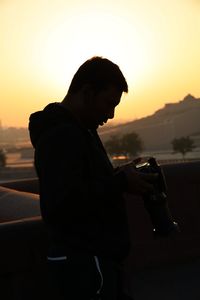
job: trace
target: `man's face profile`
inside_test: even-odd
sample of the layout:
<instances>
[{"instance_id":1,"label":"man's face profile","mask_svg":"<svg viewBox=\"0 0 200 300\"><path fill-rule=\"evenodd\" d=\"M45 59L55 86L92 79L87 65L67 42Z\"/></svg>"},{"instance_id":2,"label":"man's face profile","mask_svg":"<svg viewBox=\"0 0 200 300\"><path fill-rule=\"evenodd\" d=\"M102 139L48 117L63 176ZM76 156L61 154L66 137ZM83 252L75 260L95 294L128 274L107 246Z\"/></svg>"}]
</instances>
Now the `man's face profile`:
<instances>
[{"instance_id":1,"label":"man's face profile","mask_svg":"<svg viewBox=\"0 0 200 300\"><path fill-rule=\"evenodd\" d=\"M99 125L102 126L110 119L114 118L115 111L115 107L120 103L122 92L116 87L112 85L110 85L110 86L103 90L97 93L93 93L91 99L87 114L88 116L88 125L92 128L98 128Z\"/></svg>"}]
</instances>

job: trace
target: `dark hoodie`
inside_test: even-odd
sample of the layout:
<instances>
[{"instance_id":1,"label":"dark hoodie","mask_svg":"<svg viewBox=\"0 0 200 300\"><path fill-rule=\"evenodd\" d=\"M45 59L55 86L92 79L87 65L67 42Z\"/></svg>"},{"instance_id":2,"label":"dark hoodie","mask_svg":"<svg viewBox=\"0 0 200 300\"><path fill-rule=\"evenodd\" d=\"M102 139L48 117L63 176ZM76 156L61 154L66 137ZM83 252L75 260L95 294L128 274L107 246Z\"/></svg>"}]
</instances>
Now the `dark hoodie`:
<instances>
[{"instance_id":1,"label":"dark hoodie","mask_svg":"<svg viewBox=\"0 0 200 300\"><path fill-rule=\"evenodd\" d=\"M41 212L43 219L47 226L50 241L49 248L50 253L54 252L56 256L66 254L73 252L83 253L84 252L111 258L122 259L128 254L129 246L129 237L126 210L124 200L122 195L126 185L124 176L120 173L116 175L96 131L90 131L83 127L71 114L68 110L57 103L51 103L42 111L34 113L30 116L29 128L31 141L35 149L35 166L39 178L40 190L40 200Z\"/></svg>"}]
</instances>

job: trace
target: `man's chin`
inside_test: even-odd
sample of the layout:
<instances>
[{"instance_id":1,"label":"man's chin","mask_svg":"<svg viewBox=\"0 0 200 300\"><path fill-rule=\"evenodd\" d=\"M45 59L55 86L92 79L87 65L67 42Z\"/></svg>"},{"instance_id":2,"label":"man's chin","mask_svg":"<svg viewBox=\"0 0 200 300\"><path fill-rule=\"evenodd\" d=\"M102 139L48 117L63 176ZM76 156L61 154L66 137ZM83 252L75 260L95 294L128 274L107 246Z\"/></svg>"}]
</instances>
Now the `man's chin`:
<instances>
[{"instance_id":1,"label":"man's chin","mask_svg":"<svg viewBox=\"0 0 200 300\"><path fill-rule=\"evenodd\" d=\"M99 122L95 124L94 123L94 128L97 129L99 127L104 125L104 122Z\"/></svg>"},{"instance_id":2,"label":"man's chin","mask_svg":"<svg viewBox=\"0 0 200 300\"><path fill-rule=\"evenodd\" d=\"M94 124L91 126L89 127L92 129L98 129L98 127L101 127L105 125L105 123L104 122L100 122L95 124Z\"/></svg>"}]
</instances>

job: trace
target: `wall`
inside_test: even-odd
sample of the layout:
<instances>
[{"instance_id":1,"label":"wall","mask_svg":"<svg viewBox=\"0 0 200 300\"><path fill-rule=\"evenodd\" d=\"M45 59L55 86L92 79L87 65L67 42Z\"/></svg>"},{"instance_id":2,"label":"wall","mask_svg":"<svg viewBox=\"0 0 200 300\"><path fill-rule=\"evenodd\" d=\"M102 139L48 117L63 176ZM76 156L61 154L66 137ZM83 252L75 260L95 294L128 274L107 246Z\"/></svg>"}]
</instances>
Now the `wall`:
<instances>
[{"instance_id":1,"label":"wall","mask_svg":"<svg viewBox=\"0 0 200 300\"><path fill-rule=\"evenodd\" d=\"M200 208L200 162L196 162L163 166L168 186L168 200L172 215L179 224L182 233L167 238L155 239L152 233L152 225L148 214L143 205L142 199L128 196L126 200L132 244L132 248L129 256L124 263L124 276L125 286L133 284L132 279L136 270L158 267L162 268L166 265L173 264L180 264L200 257L200 220L199 216ZM46 280L47 272L45 260L46 246L47 239L46 232L40 217L36 217L10 222L0 223L0 288L2 299L48 299ZM28 181L24 186L31 191L38 191L37 179L32 185ZM23 186L19 182L12 186L22 190ZM6 186L11 187L11 183Z\"/></svg>"},{"instance_id":2,"label":"wall","mask_svg":"<svg viewBox=\"0 0 200 300\"><path fill-rule=\"evenodd\" d=\"M178 222L181 232L165 238L154 239L153 229L148 212L145 210L142 199L131 197L127 198L127 208L129 219L130 229L132 244L132 250L127 260L127 265L131 268L137 268L148 267L188 260L198 256L200 257L200 220L199 216L200 210L200 162L186 163L167 165L163 166L164 171L168 188L168 201L171 213L177 223Z\"/></svg>"}]
</instances>

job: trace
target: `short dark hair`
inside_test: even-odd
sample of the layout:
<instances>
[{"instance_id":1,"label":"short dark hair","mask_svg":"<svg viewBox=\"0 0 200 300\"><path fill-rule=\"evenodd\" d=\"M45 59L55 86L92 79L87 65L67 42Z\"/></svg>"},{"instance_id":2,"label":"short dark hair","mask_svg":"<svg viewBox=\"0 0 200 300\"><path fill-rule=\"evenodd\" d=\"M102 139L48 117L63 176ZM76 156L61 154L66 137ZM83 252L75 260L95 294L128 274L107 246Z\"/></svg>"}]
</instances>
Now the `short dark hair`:
<instances>
[{"instance_id":1,"label":"short dark hair","mask_svg":"<svg viewBox=\"0 0 200 300\"><path fill-rule=\"evenodd\" d=\"M125 78L118 66L114 63L107 59L97 56L90 58L82 64L77 71L74 76L71 82L68 92L70 94L74 93L81 89L84 84L90 84L95 91L98 92L106 88L111 85L115 86L122 92L128 92L128 86Z\"/></svg>"}]
</instances>

